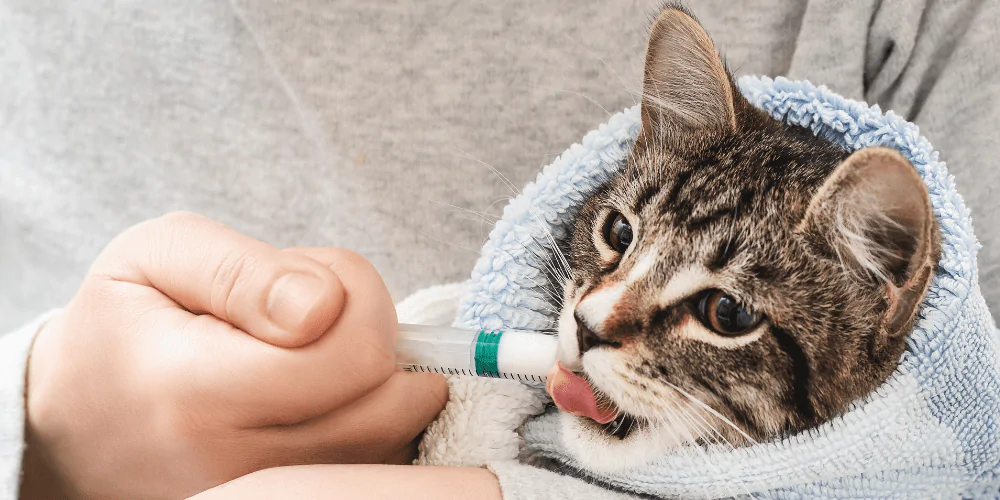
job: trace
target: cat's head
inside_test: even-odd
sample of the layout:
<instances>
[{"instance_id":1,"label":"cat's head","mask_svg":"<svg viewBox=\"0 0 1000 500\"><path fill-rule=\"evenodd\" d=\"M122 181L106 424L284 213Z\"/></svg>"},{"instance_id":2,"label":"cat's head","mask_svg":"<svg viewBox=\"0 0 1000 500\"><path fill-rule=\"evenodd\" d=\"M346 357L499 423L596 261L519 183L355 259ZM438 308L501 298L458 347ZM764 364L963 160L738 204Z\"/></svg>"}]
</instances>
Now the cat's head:
<instances>
[{"instance_id":1,"label":"cat's head","mask_svg":"<svg viewBox=\"0 0 1000 500\"><path fill-rule=\"evenodd\" d=\"M667 7L654 22L646 54L641 134L625 165L581 209L567 250L572 277L565 285L559 328L562 363L589 379L600 407L617 411L620 417L605 425L583 416L563 415L568 443L586 466L609 469L628 466L683 443L729 442L743 444L798 432L831 419L884 382L897 365L939 256L939 237L925 186L909 162L895 151L880 147L850 153L805 130L781 124L750 105L740 93L706 32L687 11Z\"/></svg>"}]
</instances>

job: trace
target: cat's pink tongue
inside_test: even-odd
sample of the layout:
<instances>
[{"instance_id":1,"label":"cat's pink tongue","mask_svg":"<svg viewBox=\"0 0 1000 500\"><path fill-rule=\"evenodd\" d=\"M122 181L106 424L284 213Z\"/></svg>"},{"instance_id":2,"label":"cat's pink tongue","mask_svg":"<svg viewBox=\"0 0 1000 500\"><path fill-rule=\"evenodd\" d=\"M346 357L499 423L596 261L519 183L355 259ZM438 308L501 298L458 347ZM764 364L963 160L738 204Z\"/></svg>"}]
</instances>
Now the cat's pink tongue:
<instances>
[{"instance_id":1,"label":"cat's pink tongue","mask_svg":"<svg viewBox=\"0 0 1000 500\"><path fill-rule=\"evenodd\" d=\"M587 417L599 423L603 424L613 421L617 414L617 410L613 407L597 404L593 389L585 379L564 367L558 360L547 377L546 390L557 406L562 410L575 415Z\"/></svg>"}]
</instances>

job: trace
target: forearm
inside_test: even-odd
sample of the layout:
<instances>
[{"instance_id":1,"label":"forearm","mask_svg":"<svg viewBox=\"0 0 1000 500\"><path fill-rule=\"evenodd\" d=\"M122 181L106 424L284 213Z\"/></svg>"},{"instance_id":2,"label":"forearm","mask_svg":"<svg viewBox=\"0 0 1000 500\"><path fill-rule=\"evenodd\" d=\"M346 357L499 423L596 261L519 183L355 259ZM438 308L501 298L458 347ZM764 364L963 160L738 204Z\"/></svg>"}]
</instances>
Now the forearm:
<instances>
[{"instance_id":1,"label":"forearm","mask_svg":"<svg viewBox=\"0 0 1000 500\"><path fill-rule=\"evenodd\" d=\"M191 500L263 500L287 498L309 498L317 500L347 498L370 499L392 499L405 498L409 500L432 499L440 500L472 498L486 500L502 500L498 479L489 470L474 468L372 465L307 465L274 468L252 473L195 496Z\"/></svg>"}]
</instances>

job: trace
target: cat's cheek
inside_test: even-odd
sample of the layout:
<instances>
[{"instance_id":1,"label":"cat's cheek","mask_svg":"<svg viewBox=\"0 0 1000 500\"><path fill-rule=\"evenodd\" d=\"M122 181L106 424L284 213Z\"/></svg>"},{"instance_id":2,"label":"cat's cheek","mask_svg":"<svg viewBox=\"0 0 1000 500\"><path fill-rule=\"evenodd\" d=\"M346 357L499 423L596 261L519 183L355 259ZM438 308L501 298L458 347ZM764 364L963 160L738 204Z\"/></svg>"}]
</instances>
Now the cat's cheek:
<instances>
[{"instance_id":1,"label":"cat's cheek","mask_svg":"<svg viewBox=\"0 0 1000 500\"><path fill-rule=\"evenodd\" d=\"M563 412L560 416L561 438L566 448L586 469L607 473L612 473L643 465L682 445L684 441L674 429L666 428L653 429L645 428L634 430L626 439L619 439L608 435L603 429L584 417L579 417Z\"/></svg>"},{"instance_id":2,"label":"cat's cheek","mask_svg":"<svg viewBox=\"0 0 1000 500\"><path fill-rule=\"evenodd\" d=\"M594 387L611 399L619 409L631 415L648 419L657 419L660 415L660 409L650 397L653 388L651 382L636 375L632 367L642 362L635 352L625 348L614 349L602 348L588 351L583 360L584 370Z\"/></svg>"}]
</instances>

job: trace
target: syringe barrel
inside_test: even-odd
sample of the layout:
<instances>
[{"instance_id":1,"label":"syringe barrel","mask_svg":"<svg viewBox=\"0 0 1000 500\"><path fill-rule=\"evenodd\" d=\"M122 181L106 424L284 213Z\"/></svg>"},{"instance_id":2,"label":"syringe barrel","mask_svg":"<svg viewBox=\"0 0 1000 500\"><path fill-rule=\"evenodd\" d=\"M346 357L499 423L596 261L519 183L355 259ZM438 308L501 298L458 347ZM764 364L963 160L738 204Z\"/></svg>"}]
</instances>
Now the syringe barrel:
<instances>
[{"instance_id":1,"label":"syringe barrel","mask_svg":"<svg viewBox=\"0 0 1000 500\"><path fill-rule=\"evenodd\" d=\"M554 364L557 356L558 342L555 336L531 332L515 331L469 330L447 327L400 324L397 339L397 364L410 371L430 372L472 376L480 376L541 382Z\"/></svg>"}]
</instances>

